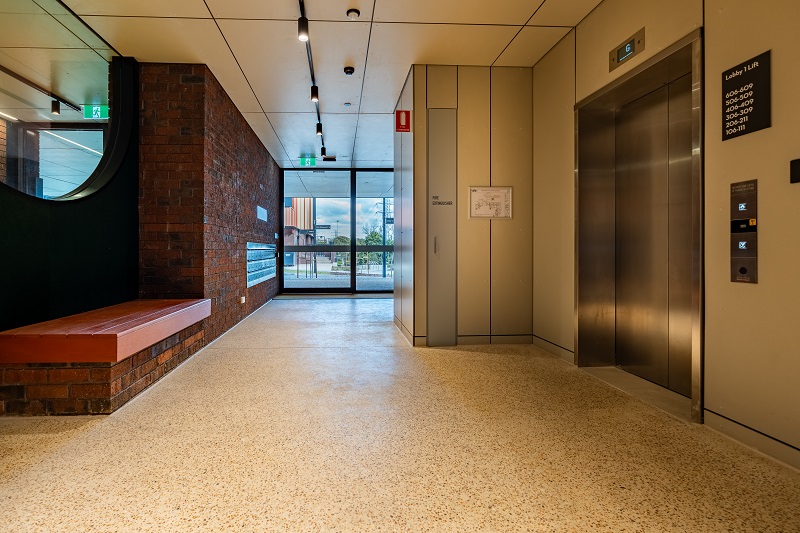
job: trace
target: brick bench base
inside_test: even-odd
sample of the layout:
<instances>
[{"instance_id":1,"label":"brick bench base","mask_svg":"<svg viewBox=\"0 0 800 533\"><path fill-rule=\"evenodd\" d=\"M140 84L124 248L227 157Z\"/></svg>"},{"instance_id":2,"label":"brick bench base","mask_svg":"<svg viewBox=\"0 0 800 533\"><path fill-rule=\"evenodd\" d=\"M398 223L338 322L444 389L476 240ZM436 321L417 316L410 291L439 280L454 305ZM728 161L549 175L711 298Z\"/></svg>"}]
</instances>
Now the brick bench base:
<instances>
[{"instance_id":1,"label":"brick bench base","mask_svg":"<svg viewBox=\"0 0 800 533\"><path fill-rule=\"evenodd\" d=\"M0 416L68 415L108 414L112 413L179 365L205 345L203 322L198 322L137 353L116 363L0 363Z\"/></svg>"}]
</instances>

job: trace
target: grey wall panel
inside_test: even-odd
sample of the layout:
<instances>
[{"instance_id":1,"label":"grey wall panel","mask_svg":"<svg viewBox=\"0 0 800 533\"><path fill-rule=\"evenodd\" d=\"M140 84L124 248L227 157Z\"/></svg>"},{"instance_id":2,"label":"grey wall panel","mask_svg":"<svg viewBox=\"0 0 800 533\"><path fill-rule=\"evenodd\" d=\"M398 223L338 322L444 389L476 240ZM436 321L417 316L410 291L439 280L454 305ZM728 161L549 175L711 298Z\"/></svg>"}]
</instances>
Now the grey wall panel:
<instances>
[{"instance_id":1,"label":"grey wall panel","mask_svg":"<svg viewBox=\"0 0 800 533\"><path fill-rule=\"evenodd\" d=\"M413 330L415 338L422 338L426 337L427 319L427 239L427 149L428 145L426 104L427 100L427 69L425 65L413 65L414 78L412 123L413 139L413 226L414 232L413 241L413 265L414 277L413 288L414 294L413 298L414 304Z\"/></svg>"},{"instance_id":2,"label":"grey wall panel","mask_svg":"<svg viewBox=\"0 0 800 533\"><path fill-rule=\"evenodd\" d=\"M395 322L402 322L402 301L401 297L402 289L402 236L403 232L402 211L402 134L395 132L393 140L394 156L394 189L395 193L394 204L395 208L394 267L393 290L393 313Z\"/></svg>"},{"instance_id":3,"label":"grey wall panel","mask_svg":"<svg viewBox=\"0 0 800 533\"><path fill-rule=\"evenodd\" d=\"M532 335L532 123L532 68L493 68L491 72L491 186L511 186L513 190L513 219L493 219L491 225L491 335Z\"/></svg>"},{"instance_id":4,"label":"grey wall panel","mask_svg":"<svg viewBox=\"0 0 800 533\"><path fill-rule=\"evenodd\" d=\"M669 199L668 174L668 89L664 87L629 104L618 111L616 137L616 361L619 366L649 380L664 386L668 386L668 347L669 343L668 318L669 289L668 285Z\"/></svg>"},{"instance_id":5,"label":"grey wall panel","mask_svg":"<svg viewBox=\"0 0 800 533\"><path fill-rule=\"evenodd\" d=\"M576 358L579 366L605 366L614 364L615 338L615 137L614 111L580 110L578 114L578 125L577 164L579 175L577 193L577 243L576 248L577 280L577 325Z\"/></svg>"},{"instance_id":6,"label":"grey wall panel","mask_svg":"<svg viewBox=\"0 0 800 533\"><path fill-rule=\"evenodd\" d=\"M458 67L458 73L458 221L458 336L488 336L490 332L490 276L491 258L490 221L485 219L469 219L469 186L488 186L490 182L490 106L490 67Z\"/></svg>"},{"instance_id":7,"label":"grey wall panel","mask_svg":"<svg viewBox=\"0 0 800 533\"><path fill-rule=\"evenodd\" d=\"M428 284L427 305L428 311L427 342L428 346L451 346L457 344L457 325L456 306L457 286L456 282L457 266L457 111L453 109L429 109L428 114L428 136L429 142L428 165L428 199L427 203L428 217L428 266L427 270Z\"/></svg>"},{"instance_id":8,"label":"grey wall panel","mask_svg":"<svg viewBox=\"0 0 800 533\"><path fill-rule=\"evenodd\" d=\"M399 145L400 154L395 153L396 162L395 173L396 186L395 227L395 303L399 302L399 319L404 328L413 338L414 332L414 312L415 308L414 295L414 146L414 130L410 133L396 133L396 150ZM398 108L412 111L412 118L414 114L414 69L411 68L399 101Z\"/></svg>"},{"instance_id":9,"label":"grey wall panel","mask_svg":"<svg viewBox=\"0 0 800 533\"><path fill-rule=\"evenodd\" d=\"M670 84L668 105L669 121L669 340L669 388L686 396L691 396L692 338L692 287L693 241L692 214L692 111L691 74Z\"/></svg>"}]
</instances>

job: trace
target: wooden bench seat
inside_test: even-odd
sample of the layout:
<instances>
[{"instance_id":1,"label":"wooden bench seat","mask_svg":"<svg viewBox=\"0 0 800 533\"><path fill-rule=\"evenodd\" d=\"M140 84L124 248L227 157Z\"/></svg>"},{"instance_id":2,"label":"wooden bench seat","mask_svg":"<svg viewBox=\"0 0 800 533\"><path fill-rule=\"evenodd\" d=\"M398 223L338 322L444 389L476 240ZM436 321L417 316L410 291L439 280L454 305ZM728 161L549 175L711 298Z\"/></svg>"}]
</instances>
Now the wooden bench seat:
<instances>
[{"instance_id":1,"label":"wooden bench seat","mask_svg":"<svg viewBox=\"0 0 800 533\"><path fill-rule=\"evenodd\" d=\"M211 303L209 299L164 299L160 300L137 300L49 321L0 332L0 363L69 363L118 362L170 336L209 316L211 312Z\"/></svg>"}]
</instances>

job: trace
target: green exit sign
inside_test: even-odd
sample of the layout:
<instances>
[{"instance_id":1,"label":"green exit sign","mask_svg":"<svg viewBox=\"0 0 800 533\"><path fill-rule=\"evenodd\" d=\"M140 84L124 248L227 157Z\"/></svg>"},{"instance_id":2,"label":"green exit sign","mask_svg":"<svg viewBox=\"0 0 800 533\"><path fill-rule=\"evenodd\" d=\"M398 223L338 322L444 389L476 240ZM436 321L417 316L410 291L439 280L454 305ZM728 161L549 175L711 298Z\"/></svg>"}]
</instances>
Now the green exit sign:
<instances>
[{"instance_id":1,"label":"green exit sign","mask_svg":"<svg viewBox=\"0 0 800 533\"><path fill-rule=\"evenodd\" d=\"M83 107L84 119L109 119L109 107L106 105L84 105Z\"/></svg>"},{"instance_id":2,"label":"green exit sign","mask_svg":"<svg viewBox=\"0 0 800 533\"><path fill-rule=\"evenodd\" d=\"M300 166L303 167L312 167L316 166L316 158L314 157L300 157Z\"/></svg>"}]
</instances>

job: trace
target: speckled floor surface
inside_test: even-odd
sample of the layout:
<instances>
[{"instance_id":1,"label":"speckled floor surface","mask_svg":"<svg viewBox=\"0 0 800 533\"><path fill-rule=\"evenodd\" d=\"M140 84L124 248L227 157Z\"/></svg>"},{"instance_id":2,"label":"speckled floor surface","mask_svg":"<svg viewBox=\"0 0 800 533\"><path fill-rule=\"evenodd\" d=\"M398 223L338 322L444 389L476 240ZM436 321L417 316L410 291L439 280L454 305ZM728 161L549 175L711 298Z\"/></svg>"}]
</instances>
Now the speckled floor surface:
<instances>
[{"instance_id":1,"label":"speckled floor surface","mask_svg":"<svg viewBox=\"0 0 800 533\"><path fill-rule=\"evenodd\" d=\"M530 346L489 346L443 349L411 348L393 326L391 299L279 300L270 303L114 415L94 418L0 419L0 532L362 531L800 531L800 475L701 426L691 425L630 397L561 360Z\"/></svg>"}]
</instances>

